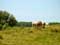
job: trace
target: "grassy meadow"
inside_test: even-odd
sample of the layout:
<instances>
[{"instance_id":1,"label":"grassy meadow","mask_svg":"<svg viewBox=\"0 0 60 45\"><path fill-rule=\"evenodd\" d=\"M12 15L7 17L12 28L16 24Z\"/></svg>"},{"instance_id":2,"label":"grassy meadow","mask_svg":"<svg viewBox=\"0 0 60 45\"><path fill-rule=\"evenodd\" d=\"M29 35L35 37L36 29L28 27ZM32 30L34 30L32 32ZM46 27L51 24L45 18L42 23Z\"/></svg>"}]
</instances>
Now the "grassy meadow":
<instances>
[{"instance_id":1,"label":"grassy meadow","mask_svg":"<svg viewBox=\"0 0 60 45\"><path fill-rule=\"evenodd\" d=\"M49 26L46 26L46 28L38 29L34 27L8 27L8 28L4 30L4 28L1 32L0 30L0 45L60 45L60 25L53 25Z\"/></svg>"}]
</instances>

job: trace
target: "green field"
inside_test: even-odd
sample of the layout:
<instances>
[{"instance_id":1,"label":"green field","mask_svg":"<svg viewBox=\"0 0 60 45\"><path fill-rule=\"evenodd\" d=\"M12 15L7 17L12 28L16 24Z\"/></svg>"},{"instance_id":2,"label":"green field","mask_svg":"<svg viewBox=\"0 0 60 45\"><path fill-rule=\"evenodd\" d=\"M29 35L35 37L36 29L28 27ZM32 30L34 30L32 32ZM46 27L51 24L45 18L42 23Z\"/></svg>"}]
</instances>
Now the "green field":
<instances>
[{"instance_id":1,"label":"green field","mask_svg":"<svg viewBox=\"0 0 60 45\"><path fill-rule=\"evenodd\" d=\"M0 45L60 45L60 25L52 25L50 26L46 26L46 28L42 29L44 28L40 29L37 29L33 27L8 27L8 28L4 30L4 28L1 32L0 30Z\"/></svg>"}]
</instances>

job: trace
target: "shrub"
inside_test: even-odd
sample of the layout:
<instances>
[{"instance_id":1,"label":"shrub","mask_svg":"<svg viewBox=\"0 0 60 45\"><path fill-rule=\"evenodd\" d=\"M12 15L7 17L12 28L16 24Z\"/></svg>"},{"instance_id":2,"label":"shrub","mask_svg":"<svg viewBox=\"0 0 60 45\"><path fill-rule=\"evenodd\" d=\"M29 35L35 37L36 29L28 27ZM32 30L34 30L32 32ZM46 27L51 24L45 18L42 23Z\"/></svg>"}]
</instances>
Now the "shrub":
<instances>
[{"instance_id":1,"label":"shrub","mask_svg":"<svg viewBox=\"0 0 60 45\"><path fill-rule=\"evenodd\" d=\"M2 28L2 29L6 29L8 27L8 23L5 23Z\"/></svg>"},{"instance_id":2,"label":"shrub","mask_svg":"<svg viewBox=\"0 0 60 45\"><path fill-rule=\"evenodd\" d=\"M2 30L3 25L1 23L0 26L0 30Z\"/></svg>"}]
</instances>

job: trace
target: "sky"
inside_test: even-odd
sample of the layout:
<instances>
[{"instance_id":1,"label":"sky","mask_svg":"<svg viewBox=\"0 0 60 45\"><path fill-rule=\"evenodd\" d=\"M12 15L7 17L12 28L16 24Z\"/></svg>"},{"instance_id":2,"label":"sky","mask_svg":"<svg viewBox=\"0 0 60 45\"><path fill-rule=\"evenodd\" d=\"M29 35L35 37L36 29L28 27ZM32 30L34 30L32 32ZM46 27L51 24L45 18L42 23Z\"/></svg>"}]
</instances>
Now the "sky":
<instances>
[{"instance_id":1,"label":"sky","mask_svg":"<svg viewBox=\"0 0 60 45\"><path fill-rule=\"evenodd\" d=\"M0 10L4 10L14 15L16 19L16 20L21 21L38 21L51 22L60 22L60 0L0 0Z\"/></svg>"}]
</instances>

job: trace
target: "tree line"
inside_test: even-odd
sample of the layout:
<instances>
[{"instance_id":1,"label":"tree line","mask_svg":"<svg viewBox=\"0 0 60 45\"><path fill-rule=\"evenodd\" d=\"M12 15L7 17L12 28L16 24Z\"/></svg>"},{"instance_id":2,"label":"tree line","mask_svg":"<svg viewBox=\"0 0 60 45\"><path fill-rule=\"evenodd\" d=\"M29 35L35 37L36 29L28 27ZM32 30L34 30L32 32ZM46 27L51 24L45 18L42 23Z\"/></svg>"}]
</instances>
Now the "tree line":
<instances>
[{"instance_id":1,"label":"tree line","mask_svg":"<svg viewBox=\"0 0 60 45\"><path fill-rule=\"evenodd\" d=\"M0 11L0 29L5 28L9 26L13 27L14 26L22 26L23 28L23 26L27 27L31 27L32 26L32 22L18 22L14 16L12 15L14 14L11 14L6 11Z\"/></svg>"},{"instance_id":2,"label":"tree line","mask_svg":"<svg viewBox=\"0 0 60 45\"><path fill-rule=\"evenodd\" d=\"M49 25L60 25L60 22L50 22Z\"/></svg>"}]
</instances>

